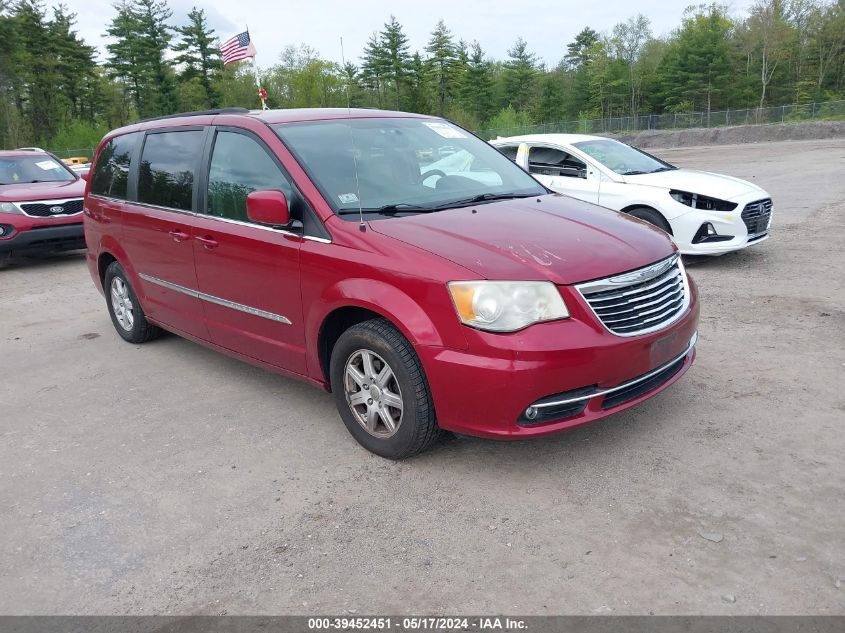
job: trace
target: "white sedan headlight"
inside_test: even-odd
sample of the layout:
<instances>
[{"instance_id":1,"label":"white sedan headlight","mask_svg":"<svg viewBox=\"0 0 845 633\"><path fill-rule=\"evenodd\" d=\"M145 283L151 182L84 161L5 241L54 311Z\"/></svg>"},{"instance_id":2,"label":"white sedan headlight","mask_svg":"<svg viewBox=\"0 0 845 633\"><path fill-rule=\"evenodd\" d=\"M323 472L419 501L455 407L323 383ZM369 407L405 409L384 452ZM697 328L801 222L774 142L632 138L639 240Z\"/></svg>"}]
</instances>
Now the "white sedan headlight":
<instances>
[{"instance_id":1,"label":"white sedan headlight","mask_svg":"<svg viewBox=\"0 0 845 633\"><path fill-rule=\"evenodd\" d=\"M0 202L0 212L5 213L11 213L20 214L20 212L14 204L9 202Z\"/></svg>"},{"instance_id":2,"label":"white sedan headlight","mask_svg":"<svg viewBox=\"0 0 845 633\"><path fill-rule=\"evenodd\" d=\"M495 332L513 332L538 322L562 319L570 316L563 299L555 285L550 282L471 281L470 281L449 282L448 287L460 320L465 324L479 329Z\"/></svg>"}]
</instances>

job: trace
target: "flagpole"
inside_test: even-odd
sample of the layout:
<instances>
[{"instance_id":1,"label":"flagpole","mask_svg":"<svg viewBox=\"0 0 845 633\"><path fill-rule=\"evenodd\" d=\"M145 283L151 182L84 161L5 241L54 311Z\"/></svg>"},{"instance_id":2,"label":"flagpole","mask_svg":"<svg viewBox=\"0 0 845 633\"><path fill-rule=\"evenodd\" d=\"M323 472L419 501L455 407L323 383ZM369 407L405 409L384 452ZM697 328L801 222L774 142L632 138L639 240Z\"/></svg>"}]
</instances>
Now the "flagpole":
<instances>
[{"instance_id":1,"label":"flagpole","mask_svg":"<svg viewBox=\"0 0 845 633\"><path fill-rule=\"evenodd\" d=\"M259 92L259 98L261 94L261 85L259 73L259 69L257 63L257 53L252 56L253 69L255 77L256 87ZM261 105L263 110L269 109L266 104L266 100L260 98ZM246 25L246 31L249 36L249 32L248 25ZM251 36L250 37L250 43L252 43Z\"/></svg>"}]
</instances>

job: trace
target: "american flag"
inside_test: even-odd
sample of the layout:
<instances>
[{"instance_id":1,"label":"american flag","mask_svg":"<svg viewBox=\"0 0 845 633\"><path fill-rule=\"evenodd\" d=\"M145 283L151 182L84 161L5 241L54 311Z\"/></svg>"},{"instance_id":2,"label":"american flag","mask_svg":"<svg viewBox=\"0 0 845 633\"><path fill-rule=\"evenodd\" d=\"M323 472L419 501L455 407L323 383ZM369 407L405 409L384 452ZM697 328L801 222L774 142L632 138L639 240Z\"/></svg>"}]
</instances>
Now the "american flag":
<instances>
[{"instance_id":1,"label":"american flag","mask_svg":"<svg viewBox=\"0 0 845 633\"><path fill-rule=\"evenodd\" d=\"M244 59L256 56L256 50L251 42L250 36L248 31L244 31L223 43L220 47L223 63L224 65Z\"/></svg>"}]
</instances>

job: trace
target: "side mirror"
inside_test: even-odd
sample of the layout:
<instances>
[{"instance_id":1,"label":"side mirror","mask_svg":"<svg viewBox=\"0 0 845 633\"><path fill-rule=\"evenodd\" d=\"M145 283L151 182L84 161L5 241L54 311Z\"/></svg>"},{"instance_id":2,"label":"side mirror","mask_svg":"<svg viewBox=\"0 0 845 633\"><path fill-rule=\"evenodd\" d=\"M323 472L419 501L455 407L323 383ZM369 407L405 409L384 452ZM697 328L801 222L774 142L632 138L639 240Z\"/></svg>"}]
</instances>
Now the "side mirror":
<instances>
[{"instance_id":1,"label":"side mirror","mask_svg":"<svg viewBox=\"0 0 845 633\"><path fill-rule=\"evenodd\" d=\"M527 172L529 171L529 163L528 159L529 149L527 143L521 143L518 148L515 163L520 167Z\"/></svg>"},{"instance_id":2,"label":"side mirror","mask_svg":"<svg viewBox=\"0 0 845 633\"><path fill-rule=\"evenodd\" d=\"M249 193L246 200L247 217L253 222L281 226L287 226L290 222L290 213L286 197L283 192L276 190L264 190Z\"/></svg>"}]
</instances>

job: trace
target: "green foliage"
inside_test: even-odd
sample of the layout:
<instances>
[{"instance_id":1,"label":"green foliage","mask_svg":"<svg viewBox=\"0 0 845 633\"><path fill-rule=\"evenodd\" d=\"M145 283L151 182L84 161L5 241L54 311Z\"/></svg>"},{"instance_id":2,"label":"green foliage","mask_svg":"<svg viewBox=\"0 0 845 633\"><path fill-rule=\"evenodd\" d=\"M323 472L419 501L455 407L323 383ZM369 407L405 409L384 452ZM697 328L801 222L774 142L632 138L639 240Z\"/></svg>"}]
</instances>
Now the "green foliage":
<instances>
[{"instance_id":1,"label":"green foliage","mask_svg":"<svg viewBox=\"0 0 845 633\"><path fill-rule=\"evenodd\" d=\"M124 84L127 94L131 96L136 110L143 117L155 116L174 112L177 108L177 96L175 76L171 64L164 56L170 45L173 30L168 22L173 15L164 0L124 0L115 7L117 13L105 33L115 40L107 46L109 56L107 64L113 77Z\"/></svg>"},{"instance_id":2,"label":"green foliage","mask_svg":"<svg viewBox=\"0 0 845 633\"><path fill-rule=\"evenodd\" d=\"M219 50L216 45L214 31L208 27L204 11L195 7L188 13L188 25L176 29L182 39L173 47L173 51L179 53L175 60L183 69L180 75L182 92L186 92L186 84L196 96L190 101L193 105L186 109L216 108L219 101L218 91L214 84L220 72L221 62ZM184 104L186 95L182 94L181 99ZM197 95L197 86L202 90Z\"/></svg>"},{"instance_id":3,"label":"green foliage","mask_svg":"<svg viewBox=\"0 0 845 633\"><path fill-rule=\"evenodd\" d=\"M499 112L487 122L487 128L494 130L523 127L532 124L532 118L527 112L515 110L511 104L499 111Z\"/></svg>"},{"instance_id":4,"label":"green foliage","mask_svg":"<svg viewBox=\"0 0 845 633\"><path fill-rule=\"evenodd\" d=\"M430 54L427 62L428 70L431 75L436 97L438 114L445 116L447 99L451 96L457 58L457 49L450 31L441 18L435 28L425 49Z\"/></svg>"},{"instance_id":5,"label":"green foliage","mask_svg":"<svg viewBox=\"0 0 845 633\"><path fill-rule=\"evenodd\" d=\"M63 151L86 149L96 147L101 139L110 129L104 125L98 125L88 121L75 119L61 125L48 144L50 148L57 151Z\"/></svg>"},{"instance_id":6,"label":"green foliage","mask_svg":"<svg viewBox=\"0 0 845 633\"><path fill-rule=\"evenodd\" d=\"M537 96L536 92L540 70L536 56L528 50L527 43L520 36L508 53L509 58L504 64L502 75L502 84L503 94L502 105L511 106L518 110L528 110L534 106Z\"/></svg>"}]
</instances>

